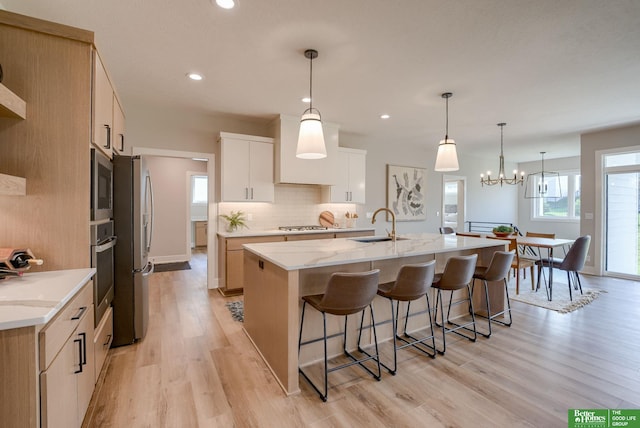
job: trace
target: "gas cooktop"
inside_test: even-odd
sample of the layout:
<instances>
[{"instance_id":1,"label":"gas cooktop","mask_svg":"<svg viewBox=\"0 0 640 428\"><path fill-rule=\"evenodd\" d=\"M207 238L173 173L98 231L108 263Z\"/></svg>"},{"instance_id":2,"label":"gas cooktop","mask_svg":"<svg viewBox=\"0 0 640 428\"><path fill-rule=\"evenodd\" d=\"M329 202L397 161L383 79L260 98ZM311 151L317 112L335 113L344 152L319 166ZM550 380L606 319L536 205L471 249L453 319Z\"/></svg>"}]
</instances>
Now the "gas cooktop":
<instances>
[{"instance_id":1,"label":"gas cooktop","mask_svg":"<svg viewBox=\"0 0 640 428\"><path fill-rule=\"evenodd\" d=\"M288 231L306 231L323 230L327 230L328 228L323 226L311 225L305 225L303 226L283 226L279 227L279 230Z\"/></svg>"}]
</instances>

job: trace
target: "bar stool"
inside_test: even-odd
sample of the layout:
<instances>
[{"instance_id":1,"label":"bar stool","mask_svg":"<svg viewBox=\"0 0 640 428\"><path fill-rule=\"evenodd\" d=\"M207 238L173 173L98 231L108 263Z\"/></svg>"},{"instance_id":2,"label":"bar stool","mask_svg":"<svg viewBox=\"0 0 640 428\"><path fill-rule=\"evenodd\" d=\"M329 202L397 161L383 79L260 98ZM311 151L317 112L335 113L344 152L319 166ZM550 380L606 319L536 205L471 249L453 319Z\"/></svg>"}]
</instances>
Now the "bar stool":
<instances>
[{"instance_id":1,"label":"bar stool","mask_svg":"<svg viewBox=\"0 0 640 428\"><path fill-rule=\"evenodd\" d=\"M400 268L395 281L378 285L378 295L389 299L391 310L391 318L393 329L393 369L381 363L393 376L397 373L397 350L411 346L434 359L436 352L435 337L431 317L431 309L428 294L430 285L433 281L435 270L435 260L424 263L404 265ZM426 299L426 312L430 330L430 335L419 339L409 334L407 328L411 302L423 297ZM400 308L400 301L407 301L407 306L402 337L398 335L398 324ZM394 299L396 303L396 309L394 314ZM398 346L398 340L405 343ZM432 345L424 343L430 340ZM412 315L422 313L418 312Z\"/></svg>"},{"instance_id":2,"label":"bar stool","mask_svg":"<svg viewBox=\"0 0 640 428\"><path fill-rule=\"evenodd\" d=\"M435 322L437 326L442 328L443 346L443 350L437 350L438 353L444 354L446 350L446 333L454 333L474 342L477 340L477 333L472 298L472 294L469 286L473 276L478 255L476 254L466 256L453 256L448 259L443 273L435 275L432 287L437 289L435 316ZM451 321L450 318L451 307L468 301L469 305L472 321L464 324L458 324ZM450 324L456 327L451 328L447 328L445 324L442 291L451 291L446 320L446 324ZM453 292L467 287L468 298L453 302ZM473 332L473 336L468 336L458 331L462 329ZM440 306L441 318L441 324L438 324L438 306ZM473 326L473 329L468 328L469 324Z\"/></svg>"},{"instance_id":3,"label":"bar stool","mask_svg":"<svg viewBox=\"0 0 640 428\"><path fill-rule=\"evenodd\" d=\"M381 377L381 371L378 353L378 346L373 308L371 304L377 292L379 276L379 269L362 273L334 273L330 276L325 293L316 295L304 296L299 336L299 353L302 346L323 340L324 346L324 393L317 387L299 366L299 372L307 380L320 396L323 401L327 402L328 390L328 373L357 364L363 368L379 381ZM323 314L323 337L309 340L303 342L302 338L305 310L307 303ZM358 350L367 356L359 359L346 350L347 338L347 325L348 315L355 314L362 312L358 342ZM343 353L353 361L330 368L327 363L327 339L344 335ZM375 347L375 355L365 354L360 345L360 341L366 307L370 307ZM326 314L345 316L344 327L344 333L337 333L327 337ZM377 375L363 363L369 360L374 360L377 364Z\"/></svg>"},{"instance_id":4,"label":"bar stool","mask_svg":"<svg viewBox=\"0 0 640 428\"><path fill-rule=\"evenodd\" d=\"M473 276L472 294L474 293L475 287L475 280L478 279L484 281L487 316L477 315L488 320L488 334L480 333L488 339L492 333L491 322L493 321L508 326L512 326L512 317L507 284L507 280L515 254L515 250L509 251L495 251L488 267L480 266L476 266ZM503 281L507 300L507 309L492 315L490 304L488 288L488 282ZM509 314L509 321L507 322L495 319L497 317L508 312Z\"/></svg>"}]
</instances>

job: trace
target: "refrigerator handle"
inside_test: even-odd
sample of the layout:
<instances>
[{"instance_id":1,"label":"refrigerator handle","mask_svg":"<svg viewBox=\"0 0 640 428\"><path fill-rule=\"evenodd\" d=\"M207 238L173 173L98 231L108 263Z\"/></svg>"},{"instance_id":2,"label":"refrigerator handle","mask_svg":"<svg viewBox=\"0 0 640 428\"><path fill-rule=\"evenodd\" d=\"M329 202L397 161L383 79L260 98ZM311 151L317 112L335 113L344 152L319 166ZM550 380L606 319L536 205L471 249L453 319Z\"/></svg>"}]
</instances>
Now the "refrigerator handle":
<instances>
[{"instance_id":1,"label":"refrigerator handle","mask_svg":"<svg viewBox=\"0 0 640 428\"><path fill-rule=\"evenodd\" d=\"M152 241L154 225L154 203L153 190L152 181L150 175L146 175L147 185L147 190L149 193L151 207L150 220L150 229L148 237L147 247L147 251L150 251Z\"/></svg>"}]
</instances>

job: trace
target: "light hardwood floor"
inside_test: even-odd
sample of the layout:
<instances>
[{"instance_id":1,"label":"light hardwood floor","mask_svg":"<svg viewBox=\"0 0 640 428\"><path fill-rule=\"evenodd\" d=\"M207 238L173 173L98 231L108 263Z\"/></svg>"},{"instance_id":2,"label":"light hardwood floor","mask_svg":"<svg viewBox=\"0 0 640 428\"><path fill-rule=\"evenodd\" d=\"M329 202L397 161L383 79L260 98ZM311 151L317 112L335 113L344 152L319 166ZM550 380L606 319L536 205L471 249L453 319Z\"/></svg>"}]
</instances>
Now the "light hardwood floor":
<instances>
[{"instance_id":1,"label":"light hardwood floor","mask_svg":"<svg viewBox=\"0 0 640 428\"><path fill-rule=\"evenodd\" d=\"M190 271L156 273L151 276L150 327L146 338L137 344L110 350L107 368L94 394L85 426L94 427L417 427L566 427L568 408L640 408L640 283L607 278L584 277L583 284L608 290L589 306L569 314L561 314L517 302L513 302L514 324L511 328L498 326L490 339L480 338L477 343L447 337L447 354L431 360L410 350L400 351L399 373L394 377L385 372L379 383L356 367L330 374L329 402L323 404L314 391L302 380L302 394L286 397L242 330L242 323L233 321L224 303L242 297L224 298L215 290L206 290L205 268L196 255Z\"/></svg>"}]
</instances>

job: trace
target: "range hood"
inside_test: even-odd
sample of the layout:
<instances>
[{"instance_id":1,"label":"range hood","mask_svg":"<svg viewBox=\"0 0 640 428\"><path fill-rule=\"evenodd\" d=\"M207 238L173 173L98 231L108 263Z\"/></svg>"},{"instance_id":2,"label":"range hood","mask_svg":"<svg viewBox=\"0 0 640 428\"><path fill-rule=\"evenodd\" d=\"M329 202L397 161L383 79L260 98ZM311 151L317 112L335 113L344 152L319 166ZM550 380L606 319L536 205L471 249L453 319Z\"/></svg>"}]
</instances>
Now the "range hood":
<instances>
[{"instance_id":1,"label":"range hood","mask_svg":"<svg viewBox=\"0 0 640 428\"><path fill-rule=\"evenodd\" d=\"M323 122L323 131L327 153L327 157L323 159L312 160L300 159L296 157L296 150L300 121L299 117L281 115L272 122L272 134L274 138L274 149L275 183L288 184L337 185L338 167L338 137L339 127L335 124Z\"/></svg>"}]
</instances>

